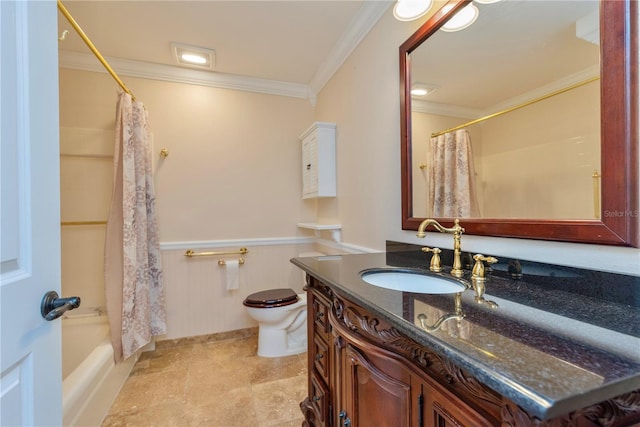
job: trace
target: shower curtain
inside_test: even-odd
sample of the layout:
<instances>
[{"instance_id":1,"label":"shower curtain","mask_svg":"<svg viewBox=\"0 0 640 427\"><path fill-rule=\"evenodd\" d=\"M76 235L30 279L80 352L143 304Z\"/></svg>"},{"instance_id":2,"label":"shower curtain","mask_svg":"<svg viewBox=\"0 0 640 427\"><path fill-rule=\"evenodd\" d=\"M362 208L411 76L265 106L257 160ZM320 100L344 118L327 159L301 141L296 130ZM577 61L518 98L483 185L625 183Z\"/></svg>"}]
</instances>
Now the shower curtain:
<instances>
[{"instance_id":1,"label":"shower curtain","mask_svg":"<svg viewBox=\"0 0 640 427\"><path fill-rule=\"evenodd\" d=\"M166 333L166 316L159 244L159 238L152 181L152 160L151 149L152 139L147 112L141 102L133 101L131 95L121 91L118 95L116 114L116 127L113 192L106 232L105 263L105 284L107 312L111 328L111 336L116 362L126 359L151 341L152 337Z\"/></svg>"},{"instance_id":2,"label":"shower curtain","mask_svg":"<svg viewBox=\"0 0 640 427\"><path fill-rule=\"evenodd\" d=\"M427 163L429 168L428 199L428 217L468 218L473 217L479 217L479 209L476 192L474 162L473 161L470 137L466 128L431 138L429 148Z\"/></svg>"}]
</instances>

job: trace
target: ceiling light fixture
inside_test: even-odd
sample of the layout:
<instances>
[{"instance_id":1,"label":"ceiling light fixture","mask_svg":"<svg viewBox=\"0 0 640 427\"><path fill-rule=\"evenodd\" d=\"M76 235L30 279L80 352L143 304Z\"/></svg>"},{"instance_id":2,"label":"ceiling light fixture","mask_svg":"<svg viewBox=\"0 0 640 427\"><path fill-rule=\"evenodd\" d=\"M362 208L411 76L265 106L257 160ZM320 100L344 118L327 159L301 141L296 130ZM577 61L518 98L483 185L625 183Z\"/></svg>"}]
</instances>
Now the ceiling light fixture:
<instances>
[{"instance_id":1,"label":"ceiling light fixture","mask_svg":"<svg viewBox=\"0 0 640 427\"><path fill-rule=\"evenodd\" d=\"M180 57L181 59L182 60L189 63L198 64L202 65L207 63L207 58L201 55L197 55L192 53L182 53Z\"/></svg>"},{"instance_id":2,"label":"ceiling light fixture","mask_svg":"<svg viewBox=\"0 0 640 427\"><path fill-rule=\"evenodd\" d=\"M417 97L423 97L428 95L435 91L439 87L436 85L418 82L412 84L410 92L412 96Z\"/></svg>"},{"instance_id":3,"label":"ceiling light fixture","mask_svg":"<svg viewBox=\"0 0 640 427\"><path fill-rule=\"evenodd\" d=\"M180 65L189 66L196 68L214 69L215 65L215 51L210 49L203 48L175 43L171 43L173 57Z\"/></svg>"},{"instance_id":4,"label":"ceiling light fixture","mask_svg":"<svg viewBox=\"0 0 640 427\"><path fill-rule=\"evenodd\" d=\"M394 17L401 21L409 21L417 19L423 16L432 7L432 0L397 0L393 10Z\"/></svg>"},{"instance_id":5,"label":"ceiling light fixture","mask_svg":"<svg viewBox=\"0 0 640 427\"><path fill-rule=\"evenodd\" d=\"M478 17L479 13L478 7L471 3L460 10L443 25L440 29L446 32L452 32L461 30L466 28L473 24ZM446 5L442 8L447 13L453 6L451 5Z\"/></svg>"}]
</instances>

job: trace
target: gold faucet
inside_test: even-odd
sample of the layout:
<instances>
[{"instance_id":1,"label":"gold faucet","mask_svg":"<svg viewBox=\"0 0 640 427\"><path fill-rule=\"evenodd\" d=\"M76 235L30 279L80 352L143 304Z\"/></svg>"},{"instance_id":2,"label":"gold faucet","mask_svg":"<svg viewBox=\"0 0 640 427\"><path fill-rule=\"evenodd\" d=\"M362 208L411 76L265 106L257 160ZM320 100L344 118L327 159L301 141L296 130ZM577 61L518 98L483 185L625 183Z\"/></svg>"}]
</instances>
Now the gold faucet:
<instances>
[{"instance_id":1,"label":"gold faucet","mask_svg":"<svg viewBox=\"0 0 640 427\"><path fill-rule=\"evenodd\" d=\"M465 229L461 227L459 223L459 219L455 219L453 227L449 228L444 227L434 219L425 219L419 226L417 234L417 237L422 238L426 237L425 229L431 225L440 232L444 233L453 234L454 244L453 243L454 259L452 269L450 274L460 279L464 274L461 263L461 236Z\"/></svg>"},{"instance_id":2,"label":"gold faucet","mask_svg":"<svg viewBox=\"0 0 640 427\"><path fill-rule=\"evenodd\" d=\"M497 258L491 257L487 257L481 254L477 254L473 256L475 264L472 270L472 276L471 278L473 287L476 294L475 301L480 304L485 304L492 308L497 308L498 304L493 301L487 300L484 297L486 276L485 278L485 269L484 262L491 264L498 262Z\"/></svg>"},{"instance_id":3,"label":"gold faucet","mask_svg":"<svg viewBox=\"0 0 640 427\"><path fill-rule=\"evenodd\" d=\"M456 293L454 301L455 305L455 311L445 314L440 317L430 326L427 322L427 317L424 313L420 313L417 318L420 322L420 326L427 331L432 332L437 331L442 325L446 321L453 319L457 319L459 323L465 316L465 315L462 309L461 297L462 293Z\"/></svg>"}]
</instances>

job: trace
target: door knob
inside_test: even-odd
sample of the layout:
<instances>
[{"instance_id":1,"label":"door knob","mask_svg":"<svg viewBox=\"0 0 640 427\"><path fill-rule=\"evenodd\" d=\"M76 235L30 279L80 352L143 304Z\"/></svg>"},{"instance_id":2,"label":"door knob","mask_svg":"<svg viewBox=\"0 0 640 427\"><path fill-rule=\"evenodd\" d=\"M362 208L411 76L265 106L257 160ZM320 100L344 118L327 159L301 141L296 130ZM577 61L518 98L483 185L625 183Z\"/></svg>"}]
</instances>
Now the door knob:
<instances>
[{"instance_id":1,"label":"door knob","mask_svg":"<svg viewBox=\"0 0 640 427\"><path fill-rule=\"evenodd\" d=\"M80 297L75 296L67 298L60 298L56 291L50 291L44 294L41 304L41 314L48 322L58 318L67 311L72 310L79 307L81 303Z\"/></svg>"}]
</instances>

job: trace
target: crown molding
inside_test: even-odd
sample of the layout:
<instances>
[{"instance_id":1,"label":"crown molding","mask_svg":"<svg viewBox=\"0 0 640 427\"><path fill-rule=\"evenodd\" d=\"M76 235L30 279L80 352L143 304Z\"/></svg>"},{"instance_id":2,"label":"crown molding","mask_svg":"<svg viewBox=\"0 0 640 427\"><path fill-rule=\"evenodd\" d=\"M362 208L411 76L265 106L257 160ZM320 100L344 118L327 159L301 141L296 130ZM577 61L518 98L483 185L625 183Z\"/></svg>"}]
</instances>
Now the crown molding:
<instances>
[{"instance_id":1,"label":"crown molding","mask_svg":"<svg viewBox=\"0 0 640 427\"><path fill-rule=\"evenodd\" d=\"M354 50L393 3L389 1L365 1L358 12L354 17L328 56L323 62L309 83L310 90L316 95L321 90Z\"/></svg>"},{"instance_id":2,"label":"crown molding","mask_svg":"<svg viewBox=\"0 0 640 427\"><path fill-rule=\"evenodd\" d=\"M477 109L469 108L455 105L412 99L411 102L411 108L412 112L417 112L437 115L450 116L470 119L474 119L482 115L482 111Z\"/></svg>"},{"instance_id":3,"label":"crown molding","mask_svg":"<svg viewBox=\"0 0 640 427\"><path fill-rule=\"evenodd\" d=\"M307 85L241 76L160 64L141 62L110 57L105 58L118 75L164 81L228 89L313 100L315 96ZM59 66L64 68L106 73L105 69L93 54L67 51L59 51Z\"/></svg>"}]
</instances>

